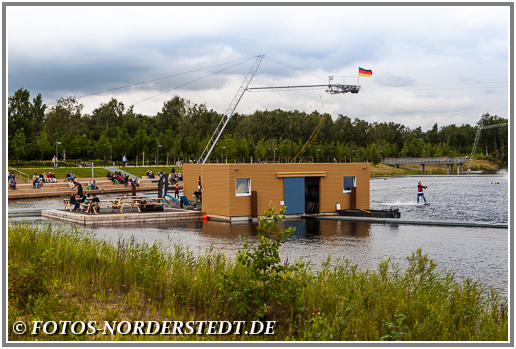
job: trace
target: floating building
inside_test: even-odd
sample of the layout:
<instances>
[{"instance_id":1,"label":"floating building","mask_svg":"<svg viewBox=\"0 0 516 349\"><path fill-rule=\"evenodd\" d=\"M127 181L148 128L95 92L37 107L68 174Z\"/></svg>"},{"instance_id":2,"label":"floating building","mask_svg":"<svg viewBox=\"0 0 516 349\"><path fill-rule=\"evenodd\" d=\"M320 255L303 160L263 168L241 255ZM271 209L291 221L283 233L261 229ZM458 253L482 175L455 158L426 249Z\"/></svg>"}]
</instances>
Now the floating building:
<instances>
[{"instance_id":1,"label":"floating building","mask_svg":"<svg viewBox=\"0 0 516 349\"><path fill-rule=\"evenodd\" d=\"M198 187L199 179L202 186L202 209L210 218L228 221L246 220L256 217L270 204L278 211L285 206L287 215L318 214L335 214L339 203L342 209L354 208L361 209L370 209L370 163L239 163L227 164L184 164L184 193L190 200Z\"/></svg>"}]
</instances>

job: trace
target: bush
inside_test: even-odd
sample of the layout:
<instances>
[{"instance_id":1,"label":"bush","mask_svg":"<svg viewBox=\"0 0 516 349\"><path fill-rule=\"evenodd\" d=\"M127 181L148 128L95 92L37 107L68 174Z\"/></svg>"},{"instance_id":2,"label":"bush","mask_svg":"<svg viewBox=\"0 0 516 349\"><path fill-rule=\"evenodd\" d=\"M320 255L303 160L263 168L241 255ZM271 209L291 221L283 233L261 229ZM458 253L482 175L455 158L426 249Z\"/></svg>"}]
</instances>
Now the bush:
<instances>
[{"instance_id":1,"label":"bush","mask_svg":"<svg viewBox=\"0 0 516 349\"><path fill-rule=\"evenodd\" d=\"M268 207L259 219L258 228L258 242L256 246L251 248L247 239L245 239L244 246L238 253L236 263L233 269L223 274L219 289L221 300L225 300L226 304L224 311L228 313L233 313L235 318L244 318L249 320L253 317L262 320L278 320L285 325L299 322L303 306L301 296L301 291L304 285L304 280L295 274L304 268L304 264L296 263L291 265L286 262L282 265L279 253L279 247L293 232L295 228L290 228L280 231L277 224L284 218L284 209L276 216L274 208Z\"/></svg>"}]
</instances>

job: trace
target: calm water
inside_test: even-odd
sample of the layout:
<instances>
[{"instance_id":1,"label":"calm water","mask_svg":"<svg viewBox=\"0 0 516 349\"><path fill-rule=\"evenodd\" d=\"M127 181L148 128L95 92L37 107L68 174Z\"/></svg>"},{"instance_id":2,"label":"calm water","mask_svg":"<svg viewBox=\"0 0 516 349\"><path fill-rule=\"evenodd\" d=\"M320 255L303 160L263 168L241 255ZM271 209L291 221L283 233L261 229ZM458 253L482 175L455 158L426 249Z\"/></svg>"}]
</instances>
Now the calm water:
<instances>
[{"instance_id":1,"label":"calm water","mask_svg":"<svg viewBox=\"0 0 516 349\"><path fill-rule=\"evenodd\" d=\"M501 290L503 294L507 294L508 274L508 229L393 225L317 220L288 220L284 225L296 227L296 232L281 248L282 258L290 261L298 259L309 261L316 268L330 256L332 260L347 259L361 268L376 268L380 260L390 258L402 266L406 266L406 258L419 247L438 263L440 269L454 271L458 277L473 277ZM371 202L373 208L398 206L402 213L402 218L427 220L507 223L508 180L506 174L496 175L472 176L427 176L422 178L424 185L431 184L425 193L430 206L419 206L415 204L418 177L384 178L371 179ZM232 257L243 244L239 236L248 236L252 242L256 236L256 226L252 224L233 224L209 221L184 223L137 226L117 226L86 228L99 238L115 242L119 239L130 239L133 235L137 241L160 241L167 246L178 244L188 247L196 254L202 253L211 247ZM46 207L62 208L62 202L58 199L10 201L9 208ZM31 219L36 224L48 224L43 218Z\"/></svg>"}]
</instances>

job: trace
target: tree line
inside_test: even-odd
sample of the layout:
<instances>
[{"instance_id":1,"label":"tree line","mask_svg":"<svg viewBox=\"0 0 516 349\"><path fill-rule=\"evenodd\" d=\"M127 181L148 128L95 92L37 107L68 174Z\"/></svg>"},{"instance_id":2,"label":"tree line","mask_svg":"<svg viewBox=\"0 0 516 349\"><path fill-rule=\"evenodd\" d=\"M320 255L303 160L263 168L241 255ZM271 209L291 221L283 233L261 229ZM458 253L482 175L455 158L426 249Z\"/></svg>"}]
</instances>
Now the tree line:
<instances>
[{"instance_id":1,"label":"tree line","mask_svg":"<svg viewBox=\"0 0 516 349\"><path fill-rule=\"evenodd\" d=\"M96 159L119 161L124 154L132 161L141 162L143 156L154 163L159 156L159 161L195 161L201 153L222 116L203 104L196 104L177 96L165 102L160 112L152 116L135 113L132 106L126 107L124 103L113 98L108 103L103 103L90 114L83 113L83 106L73 97L58 99L55 105L48 107L43 103L41 93L31 100L30 91L21 88L8 98L8 131L9 161L50 160L58 147L59 158L83 160ZM301 161L327 161L369 161L377 164L384 157L449 157L470 155L478 127L506 122L507 119L486 113L482 115L476 125L435 125L425 132L419 127L412 129L399 123L389 122L369 122L339 114L335 120L316 111L309 113L276 109L255 112L249 115L235 114L231 119L210 157L211 162L223 161L238 162L263 161L291 161L309 137L321 118L325 116L325 121L320 131L302 156ZM482 131L477 150L477 157L487 157L506 165L508 161L508 127L499 127Z\"/></svg>"}]
</instances>

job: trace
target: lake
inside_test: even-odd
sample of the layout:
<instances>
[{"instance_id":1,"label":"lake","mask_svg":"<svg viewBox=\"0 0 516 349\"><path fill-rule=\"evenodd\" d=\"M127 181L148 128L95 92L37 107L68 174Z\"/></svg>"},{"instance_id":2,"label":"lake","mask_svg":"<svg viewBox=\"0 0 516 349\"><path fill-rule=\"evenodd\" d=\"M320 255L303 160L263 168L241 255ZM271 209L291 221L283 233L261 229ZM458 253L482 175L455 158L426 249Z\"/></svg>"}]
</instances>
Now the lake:
<instances>
[{"instance_id":1,"label":"lake","mask_svg":"<svg viewBox=\"0 0 516 349\"><path fill-rule=\"evenodd\" d=\"M508 281L508 229L428 226L378 224L308 219L285 220L284 225L297 228L292 237L280 248L282 259L291 261L302 259L316 268L330 257L334 263L339 259L348 259L362 269L375 268L381 260L389 258L402 266L407 266L406 257L420 248L438 263L439 269L453 271L459 278L470 277L481 281L500 290L502 294L507 295ZM508 222L508 177L506 172L494 175L426 176L413 176L371 179L371 208L399 207L403 219L441 221L477 222L498 224ZM243 245L242 237L247 236L252 243L256 238L256 224L234 224L212 221L147 225L83 228L99 238L115 242L119 239L130 239L133 235L136 240L150 242L159 241L168 247L178 243L189 248L196 254L200 254L211 248L232 257ZM58 199L9 201L9 208L62 208L62 201ZM424 191L430 206L416 205L417 183L420 179L428 188ZM26 218L36 224L45 226L49 222L41 218ZM70 226L66 223L54 222L63 226Z\"/></svg>"}]
</instances>

